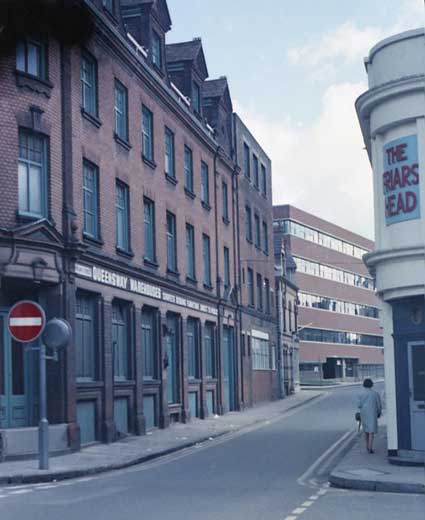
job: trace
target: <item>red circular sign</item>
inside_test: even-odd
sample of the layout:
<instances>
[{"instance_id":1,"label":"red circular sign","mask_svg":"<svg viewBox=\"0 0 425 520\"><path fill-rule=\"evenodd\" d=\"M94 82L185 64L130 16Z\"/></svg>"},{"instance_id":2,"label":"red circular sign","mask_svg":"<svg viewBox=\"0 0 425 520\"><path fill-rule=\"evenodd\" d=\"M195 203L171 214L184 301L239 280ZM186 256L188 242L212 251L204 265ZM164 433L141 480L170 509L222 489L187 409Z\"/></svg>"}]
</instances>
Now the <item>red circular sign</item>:
<instances>
[{"instance_id":1,"label":"red circular sign","mask_svg":"<svg viewBox=\"0 0 425 520\"><path fill-rule=\"evenodd\" d=\"M44 311L40 305L31 301L20 301L11 308L8 318L8 329L11 336L16 340L20 342L30 342L36 340L42 332L46 324L46 320Z\"/></svg>"}]
</instances>

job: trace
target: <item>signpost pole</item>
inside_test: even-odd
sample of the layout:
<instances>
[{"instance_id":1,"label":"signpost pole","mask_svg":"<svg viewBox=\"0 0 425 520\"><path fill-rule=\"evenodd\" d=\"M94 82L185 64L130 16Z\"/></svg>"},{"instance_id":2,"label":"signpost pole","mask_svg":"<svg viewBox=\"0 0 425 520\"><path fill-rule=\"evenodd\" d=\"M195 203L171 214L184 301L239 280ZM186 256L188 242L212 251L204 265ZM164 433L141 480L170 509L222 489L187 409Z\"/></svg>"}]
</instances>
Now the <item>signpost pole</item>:
<instances>
[{"instance_id":1,"label":"signpost pole","mask_svg":"<svg viewBox=\"0 0 425 520\"><path fill-rule=\"evenodd\" d=\"M39 470L45 470L49 469L49 425L47 417L47 399L46 376L46 349L44 342L40 342L39 355L39 406L40 410L39 433Z\"/></svg>"}]
</instances>

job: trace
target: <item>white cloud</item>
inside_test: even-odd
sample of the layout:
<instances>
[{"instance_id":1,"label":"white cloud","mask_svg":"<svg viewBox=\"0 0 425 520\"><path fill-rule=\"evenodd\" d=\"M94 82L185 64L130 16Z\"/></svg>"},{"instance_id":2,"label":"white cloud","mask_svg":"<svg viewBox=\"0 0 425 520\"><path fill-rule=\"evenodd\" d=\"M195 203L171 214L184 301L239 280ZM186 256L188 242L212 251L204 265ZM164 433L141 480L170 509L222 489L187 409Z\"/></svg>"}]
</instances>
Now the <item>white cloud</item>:
<instances>
[{"instance_id":1,"label":"white cloud","mask_svg":"<svg viewBox=\"0 0 425 520\"><path fill-rule=\"evenodd\" d=\"M396 22L392 25L387 27L377 26L370 26L360 27L352 21L348 20L335 28L304 43L290 47L287 52L287 57L290 64L301 66L308 70L310 79L317 81L329 81L341 74L341 67L349 66L357 63L361 64L362 60L376 43L384 38L397 33L424 25L425 21L424 0L401 0L398 4L398 11L390 4L388 8L394 15Z\"/></svg>"},{"instance_id":2,"label":"white cloud","mask_svg":"<svg viewBox=\"0 0 425 520\"><path fill-rule=\"evenodd\" d=\"M354 109L354 100L367 88L365 83L340 83L329 86L325 91L319 116L308 125L301 126L289 119L281 120L267 120L263 116L249 111L235 102L235 108L252 131L273 161L273 191L275 204L291 204L366 236L373 238L373 201L372 174Z\"/></svg>"}]
</instances>

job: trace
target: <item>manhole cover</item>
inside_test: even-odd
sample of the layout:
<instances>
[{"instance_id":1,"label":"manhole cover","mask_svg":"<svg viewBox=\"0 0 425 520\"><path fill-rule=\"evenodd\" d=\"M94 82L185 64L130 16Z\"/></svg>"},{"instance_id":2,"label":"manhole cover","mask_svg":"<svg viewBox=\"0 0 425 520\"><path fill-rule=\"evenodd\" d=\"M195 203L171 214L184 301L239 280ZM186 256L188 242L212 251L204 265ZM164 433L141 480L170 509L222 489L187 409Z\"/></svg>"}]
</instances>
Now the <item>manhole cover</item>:
<instances>
[{"instance_id":1,"label":"manhole cover","mask_svg":"<svg viewBox=\"0 0 425 520\"><path fill-rule=\"evenodd\" d=\"M366 468L362 468L354 470L346 471L344 472L346 473L353 474L353 475L361 477L371 477L388 474L388 472L385 472L377 470Z\"/></svg>"}]
</instances>

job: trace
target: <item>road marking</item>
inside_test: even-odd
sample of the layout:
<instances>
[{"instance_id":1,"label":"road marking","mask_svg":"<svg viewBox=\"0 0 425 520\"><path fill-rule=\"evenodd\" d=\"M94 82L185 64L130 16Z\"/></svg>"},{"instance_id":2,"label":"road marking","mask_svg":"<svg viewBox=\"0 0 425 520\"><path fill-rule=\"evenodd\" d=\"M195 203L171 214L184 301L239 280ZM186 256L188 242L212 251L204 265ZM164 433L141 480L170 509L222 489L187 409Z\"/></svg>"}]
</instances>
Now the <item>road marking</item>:
<instances>
[{"instance_id":1,"label":"road marking","mask_svg":"<svg viewBox=\"0 0 425 520\"><path fill-rule=\"evenodd\" d=\"M292 512L293 515L297 515L297 516L302 514L303 513L304 513L307 508L299 507L295 509Z\"/></svg>"},{"instance_id":2,"label":"road marking","mask_svg":"<svg viewBox=\"0 0 425 520\"><path fill-rule=\"evenodd\" d=\"M309 507L315 502L309 500L305 501L302 505L302 507L308 508Z\"/></svg>"},{"instance_id":3,"label":"road marking","mask_svg":"<svg viewBox=\"0 0 425 520\"><path fill-rule=\"evenodd\" d=\"M285 520L295 520L298 518L295 516L292 515L285 517Z\"/></svg>"},{"instance_id":4,"label":"road marking","mask_svg":"<svg viewBox=\"0 0 425 520\"><path fill-rule=\"evenodd\" d=\"M9 495L15 495L28 493L32 491L31 489L18 489L20 490L15 490L10 492Z\"/></svg>"},{"instance_id":5,"label":"road marking","mask_svg":"<svg viewBox=\"0 0 425 520\"><path fill-rule=\"evenodd\" d=\"M324 466L324 462L332 456L331 460L333 460L351 441L357 434L357 431L349 430L344 434L331 446L296 480L299 484L304 486L309 485L309 481L313 476L317 470L320 466Z\"/></svg>"},{"instance_id":6,"label":"road marking","mask_svg":"<svg viewBox=\"0 0 425 520\"><path fill-rule=\"evenodd\" d=\"M310 500L314 501L318 499L320 497L317 495L313 495L309 497L309 501Z\"/></svg>"},{"instance_id":7,"label":"road marking","mask_svg":"<svg viewBox=\"0 0 425 520\"><path fill-rule=\"evenodd\" d=\"M323 488L319 490L318 493L321 497L322 496L327 493L328 489L327 488Z\"/></svg>"}]
</instances>

